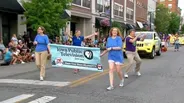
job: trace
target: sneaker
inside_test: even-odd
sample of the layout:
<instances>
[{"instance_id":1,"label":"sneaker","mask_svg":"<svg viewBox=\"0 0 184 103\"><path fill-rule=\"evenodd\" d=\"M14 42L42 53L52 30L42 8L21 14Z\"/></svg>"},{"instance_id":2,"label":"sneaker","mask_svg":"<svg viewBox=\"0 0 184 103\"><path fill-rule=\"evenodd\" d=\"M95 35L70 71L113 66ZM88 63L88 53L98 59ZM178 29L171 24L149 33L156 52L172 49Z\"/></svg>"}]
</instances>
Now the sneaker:
<instances>
[{"instance_id":1,"label":"sneaker","mask_svg":"<svg viewBox=\"0 0 184 103\"><path fill-rule=\"evenodd\" d=\"M106 89L109 91L114 89L114 87L112 86L110 86Z\"/></svg>"},{"instance_id":2,"label":"sneaker","mask_svg":"<svg viewBox=\"0 0 184 103\"><path fill-rule=\"evenodd\" d=\"M128 78L128 74L126 72L124 75L125 78Z\"/></svg>"},{"instance_id":3,"label":"sneaker","mask_svg":"<svg viewBox=\"0 0 184 103\"><path fill-rule=\"evenodd\" d=\"M44 80L43 77L40 77L40 81L43 81Z\"/></svg>"},{"instance_id":4,"label":"sneaker","mask_svg":"<svg viewBox=\"0 0 184 103\"><path fill-rule=\"evenodd\" d=\"M25 62L21 62L21 64L25 64Z\"/></svg>"},{"instance_id":5,"label":"sneaker","mask_svg":"<svg viewBox=\"0 0 184 103\"><path fill-rule=\"evenodd\" d=\"M123 87L124 85L124 79L122 80L121 81L119 85L119 87Z\"/></svg>"},{"instance_id":6,"label":"sneaker","mask_svg":"<svg viewBox=\"0 0 184 103\"><path fill-rule=\"evenodd\" d=\"M138 76L141 76L141 73L140 72L136 72L137 77Z\"/></svg>"}]
</instances>

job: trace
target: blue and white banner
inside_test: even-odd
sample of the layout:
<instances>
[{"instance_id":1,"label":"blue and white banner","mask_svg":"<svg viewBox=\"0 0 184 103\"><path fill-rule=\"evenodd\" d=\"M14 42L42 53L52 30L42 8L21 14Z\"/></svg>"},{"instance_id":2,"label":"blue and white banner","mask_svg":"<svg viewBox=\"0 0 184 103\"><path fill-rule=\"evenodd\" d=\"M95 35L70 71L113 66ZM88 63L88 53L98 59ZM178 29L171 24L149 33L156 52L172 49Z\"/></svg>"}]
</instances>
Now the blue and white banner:
<instances>
[{"instance_id":1,"label":"blue and white banner","mask_svg":"<svg viewBox=\"0 0 184 103\"><path fill-rule=\"evenodd\" d=\"M93 71L103 71L103 70L100 59L100 48L94 48L84 47L72 46L62 45L54 44L50 44L50 46L52 57L51 62L52 60L52 66L55 67L69 68L74 69L90 70Z\"/></svg>"}]
</instances>

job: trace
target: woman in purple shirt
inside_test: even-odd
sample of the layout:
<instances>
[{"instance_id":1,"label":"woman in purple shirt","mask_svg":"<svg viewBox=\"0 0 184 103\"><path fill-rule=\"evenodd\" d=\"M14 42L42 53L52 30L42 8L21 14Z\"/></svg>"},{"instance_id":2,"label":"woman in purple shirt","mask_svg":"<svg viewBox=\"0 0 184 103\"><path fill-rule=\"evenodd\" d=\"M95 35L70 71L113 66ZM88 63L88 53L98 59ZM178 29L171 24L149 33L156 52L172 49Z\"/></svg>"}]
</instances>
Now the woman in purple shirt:
<instances>
[{"instance_id":1,"label":"woman in purple shirt","mask_svg":"<svg viewBox=\"0 0 184 103\"><path fill-rule=\"evenodd\" d=\"M111 90L114 89L114 83L113 85L114 77L114 71L116 70L121 81L120 82L119 86L122 87L124 86L124 81L122 72L121 67L123 65L124 59L122 49L123 44L120 31L118 28L112 28L110 31L110 35L107 40L106 48L108 48L100 55L102 56L106 53L108 52L108 56L109 70L109 75L110 85L107 89L107 90Z\"/></svg>"},{"instance_id":2,"label":"woman in purple shirt","mask_svg":"<svg viewBox=\"0 0 184 103\"><path fill-rule=\"evenodd\" d=\"M125 78L128 78L128 73L133 65L135 59L136 63L136 65L135 72L137 76L141 76L140 69L141 63L141 59L138 53L137 54L136 45L136 41L141 41L139 40L143 41L146 36L147 35L143 35L142 38L139 38L141 34L135 35L135 30L134 29L130 30L130 35L126 37L125 42L126 40L125 44L126 42L126 54L128 61L128 65L126 69L126 71L124 75Z\"/></svg>"}]
</instances>

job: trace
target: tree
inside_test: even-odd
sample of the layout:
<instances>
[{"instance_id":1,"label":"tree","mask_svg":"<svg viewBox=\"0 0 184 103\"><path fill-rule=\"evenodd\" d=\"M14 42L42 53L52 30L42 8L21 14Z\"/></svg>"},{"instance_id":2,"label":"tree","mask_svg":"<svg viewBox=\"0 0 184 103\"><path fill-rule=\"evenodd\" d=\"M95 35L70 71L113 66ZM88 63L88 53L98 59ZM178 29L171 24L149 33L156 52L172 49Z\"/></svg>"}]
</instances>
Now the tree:
<instances>
[{"instance_id":1,"label":"tree","mask_svg":"<svg viewBox=\"0 0 184 103\"><path fill-rule=\"evenodd\" d=\"M122 35L125 28L123 28L122 24L118 22L114 21L113 23L112 21L112 27L116 27L120 29L119 30L121 31Z\"/></svg>"},{"instance_id":2,"label":"tree","mask_svg":"<svg viewBox=\"0 0 184 103\"><path fill-rule=\"evenodd\" d=\"M61 28L66 26L67 19L62 19L61 15L64 13L64 10L69 8L70 6L71 5L66 5L71 3L71 0L31 0L27 2L23 1L23 6L25 9L25 10L24 14L27 19L25 23L31 26L29 27L32 28L35 32L39 26L41 26L45 27L46 31L49 35L49 36L58 35L59 35L59 31Z\"/></svg>"},{"instance_id":3,"label":"tree","mask_svg":"<svg viewBox=\"0 0 184 103\"><path fill-rule=\"evenodd\" d=\"M184 25L182 25L181 29L181 33L184 34Z\"/></svg>"},{"instance_id":4,"label":"tree","mask_svg":"<svg viewBox=\"0 0 184 103\"><path fill-rule=\"evenodd\" d=\"M174 34L178 32L179 31L180 21L180 15L179 17L176 13L172 12L170 15L170 22L168 30L170 34L171 33Z\"/></svg>"},{"instance_id":5,"label":"tree","mask_svg":"<svg viewBox=\"0 0 184 103\"><path fill-rule=\"evenodd\" d=\"M168 33L168 30L170 22L169 23L170 19L170 16L169 9L164 6L165 5L159 4L156 9L156 17L155 21L156 31L160 33Z\"/></svg>"}]
</instances>

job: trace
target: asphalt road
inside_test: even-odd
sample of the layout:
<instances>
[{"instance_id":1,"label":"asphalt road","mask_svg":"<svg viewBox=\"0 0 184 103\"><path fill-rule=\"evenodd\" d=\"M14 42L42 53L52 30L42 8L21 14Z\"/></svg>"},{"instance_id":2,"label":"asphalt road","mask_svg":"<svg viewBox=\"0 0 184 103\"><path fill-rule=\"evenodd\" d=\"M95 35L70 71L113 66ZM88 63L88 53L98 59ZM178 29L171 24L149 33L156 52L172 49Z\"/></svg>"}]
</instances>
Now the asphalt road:
<instances>
[{"instance_id":1,"label":"asphalt road","mask_svg":"<svg viewBox=\"0 0 184 103\"><path fill-rule=\"evenodd\" d=\"M117 75L115 81L116 86L114 90L110 91L105 90L108 85L109 87L108 74L107 56L102 58L102 62L106 69L103 73L99 73L86 71L82 71L78 74L73 74L72 70L57 68L52 68L48 65L46 81L44 82L37 81L39 78L39 74L33 63L22 65L17 65L6 67L0 67L0 103L63 103L184 103L184 97L183 99L184 91L184 60L184 47L178 52L174 52L171 47L167 52L156 58L152 60L150 59L143 58L143 63L141 69L142 77L137 77L131 72L128 79L125 80L125 87L122 88L118 87L119 79L118 81Z\"/></svg>"}]
</instances>

